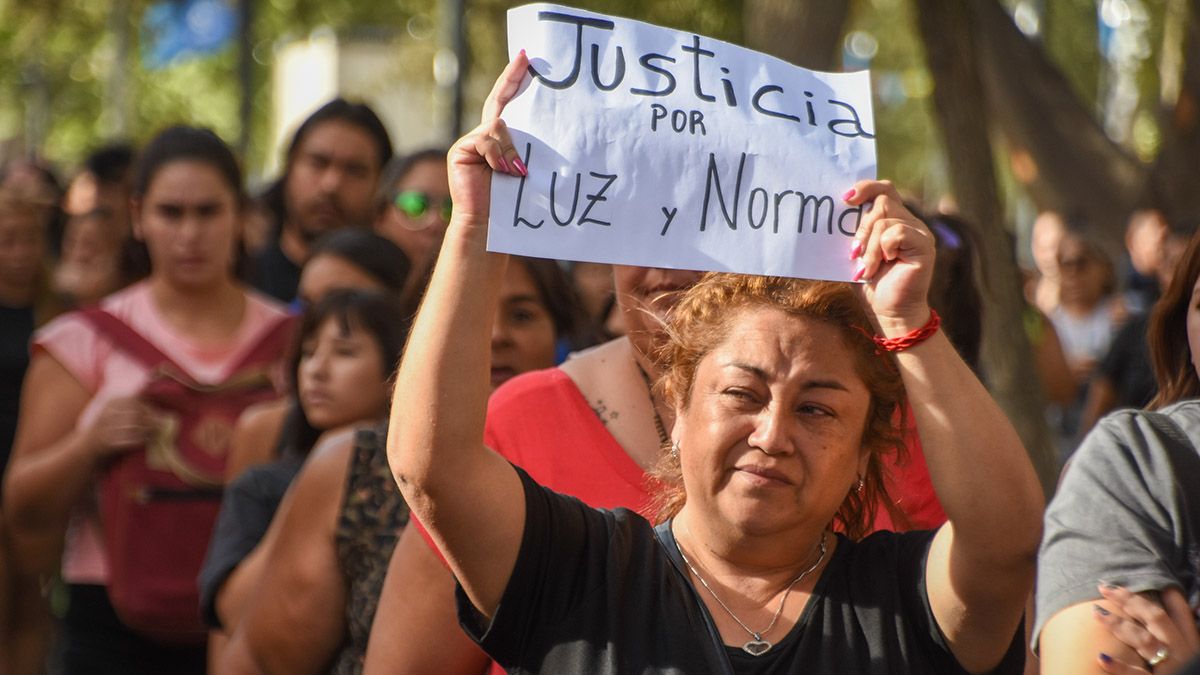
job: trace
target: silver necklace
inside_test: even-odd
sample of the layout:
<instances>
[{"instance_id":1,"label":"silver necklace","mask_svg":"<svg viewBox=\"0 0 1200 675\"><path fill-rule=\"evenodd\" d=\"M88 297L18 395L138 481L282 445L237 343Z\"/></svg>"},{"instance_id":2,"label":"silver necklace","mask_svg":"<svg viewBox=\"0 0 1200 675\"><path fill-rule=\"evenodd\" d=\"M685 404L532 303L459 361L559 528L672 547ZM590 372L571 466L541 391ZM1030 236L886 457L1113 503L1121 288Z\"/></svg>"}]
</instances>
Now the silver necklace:
<instances>
[{"instance_id":1,"label":"silver necklace","mask_svg":"<svg viewBox=\"0 0 1200 675\"><path fill-rule=\"evenodd\" d=\"M775 644L766 640L762 637L767 634L773 629L781 615L788 596L793 587L819 566L825 557L827 549L826 532L823 531L818 545L819 549L819 555L816 561L788 584L779 605L768 626L760 631L754 631L743 622L722 600L692 564L677 541L677 547L683 560L691 572L718 603L720 607L743 629L753 637L741 647L743 651L753 656L758 656L767 653Z\"/></svg>"}]
</instances>

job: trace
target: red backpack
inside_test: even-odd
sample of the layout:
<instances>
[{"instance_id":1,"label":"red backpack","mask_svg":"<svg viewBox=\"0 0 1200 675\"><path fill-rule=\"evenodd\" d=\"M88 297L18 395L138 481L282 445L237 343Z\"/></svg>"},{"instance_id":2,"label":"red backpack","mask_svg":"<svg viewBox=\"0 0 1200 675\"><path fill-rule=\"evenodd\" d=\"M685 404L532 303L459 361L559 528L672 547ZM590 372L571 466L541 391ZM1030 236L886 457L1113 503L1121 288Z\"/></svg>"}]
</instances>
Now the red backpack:
<instances>
[{"instance_id":1,"label":"red backpack","mask_svg":"<svg viewBox=\"0 0 1200 675\"><path fill-rule=\"evenodd\" d=\"M131 629L161 641L180 644L203 644L207 632L200 615L197 579L220 507L227 458L233 427L245 407L279 396L268 372L285 351L295 322L291 317L280 318L244 356L227 380L214 386L198 383L165 354L123 321L102 309L82 310L82 314L99 333L108 337L114 346L147 368L152 376L138 396L163 414L168 424L143 448L119 455L102 475L99 499L99 511L109 571L108 594L119 617Z\"/></svg>"}]
</instances>

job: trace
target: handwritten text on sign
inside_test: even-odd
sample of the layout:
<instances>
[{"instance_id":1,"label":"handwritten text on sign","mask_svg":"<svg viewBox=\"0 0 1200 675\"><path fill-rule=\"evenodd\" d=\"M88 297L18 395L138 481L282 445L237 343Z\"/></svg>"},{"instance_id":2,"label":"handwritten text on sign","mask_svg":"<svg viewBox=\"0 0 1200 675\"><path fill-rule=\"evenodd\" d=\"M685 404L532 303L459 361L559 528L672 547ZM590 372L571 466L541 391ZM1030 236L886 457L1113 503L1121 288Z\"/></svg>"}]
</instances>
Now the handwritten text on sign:
<instances>
[{"instance_id":1,"label":"handwritten text on sign","mask_svg":"<svg viewBox=\"0 0 1200 675\"><path fill-rule=\"evenodd\" d=\"M532 256L635 265L849 280L853 270L847 255L862 209L846 207L839 196L858 180L875 176L875 153L868 73L828 74L808 71L744 48L692 34L554 5L536 4L508 11L508 41L513 56L524 47L531 60L531 75L503 115L530 175L522 179L497 174L493 181L489 249Z\"/></svg>"}]
</instances>

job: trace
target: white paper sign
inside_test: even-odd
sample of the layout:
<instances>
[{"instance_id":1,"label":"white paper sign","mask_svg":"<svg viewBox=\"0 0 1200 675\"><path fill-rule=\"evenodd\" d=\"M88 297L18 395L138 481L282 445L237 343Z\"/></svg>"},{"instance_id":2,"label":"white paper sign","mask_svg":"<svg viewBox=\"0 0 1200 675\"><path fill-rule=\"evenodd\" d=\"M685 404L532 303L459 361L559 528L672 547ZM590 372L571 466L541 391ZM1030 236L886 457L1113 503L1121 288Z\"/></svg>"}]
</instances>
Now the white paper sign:
<instances>
[{"instance_id":1,"label":"white paper sign","mask_svg":"<svg viewBox=\"0 0 1200 675\"><path fill-rule=\"evenodd\" d=\"M502 114L529 173L525 179L496 174L493 180L488 249L538 257L683 269L728 271L846 281L854 272L848 254L862 210L844 205L840 196L858 180L875 176L876 161L868 72L828 74L805 70L751 50L694 34L555 5L533 4L508 11L508 40L511 56L524 48L531 61L531 74Z\"/></svg>"}]
</instances>

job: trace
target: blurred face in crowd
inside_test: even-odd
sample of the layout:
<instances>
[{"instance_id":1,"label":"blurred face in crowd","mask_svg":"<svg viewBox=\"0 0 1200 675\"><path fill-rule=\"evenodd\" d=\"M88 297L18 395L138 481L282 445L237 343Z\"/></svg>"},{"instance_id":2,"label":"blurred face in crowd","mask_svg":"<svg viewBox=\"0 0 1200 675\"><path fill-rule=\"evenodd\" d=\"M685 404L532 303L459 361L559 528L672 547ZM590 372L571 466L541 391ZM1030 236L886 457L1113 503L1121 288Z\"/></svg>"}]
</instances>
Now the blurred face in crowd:
<instances>
[{"instance_id":1,"label":"blurred face in crowd","mask_svg":"<svg viewBox=\"0 0 1200 675\"><path fill-rule=\"evenodd\" d=\"M577 262L571 266L571 276L579 291L586 310L590 317L597 318L604 310L614 292L612 266L608 264L584 262Z\"/></svg>"},{"instance_id":2,"label":"blurred face in crowd","mask_svg":"<svg viewBox=\"0 0 1200 675\"><path fill-rule=\"evenodd\" d=\"M440 244L448 223L450 207L450 198L445 159L430 159L416 162L410 170L398 179L392 190L393 199L380 216L376 228L377 232L397 244L414 264L421 265L425 263Z\"/></svg>"},{"instance_id":3,"label":"blurred face in crowd","mask_svg":"<svg viewBox=\"0 0 1200 675\"><path fill-rule=\"evenodd\" d=\"M701 278L701 273L693 271L614 265L614 283L617 300L621 309L626 333L639 351L647 355L653 346L652 339L665 325L668 312L675 304L683 292L696 283Z\"/></svg>"},{"instance_id":4,"label":"blurred face in crowd","mask_svg":"<svg viewBox=\"0 0 1200 675\"><path fill-rule=\"evenodd\" d=\"M128 231L130 220L128 188L122 185L102 183L91 173L86 171L76 176L69 186L63 202L63 209L69 220L80 218L99 218L115 232L122 235Z\"/></svg>"},{"instance_id":5,"label":"blurred face in crowd","mask_svg":"<svg viewBox=\"0 0 1200 675\"><path fill-rule=\"evenodd\" d=\"M351 322L345 326L337 316L331 316L321 323L315 332L303 341L297 375L297 385L300 402L306 416L314 428L326 430L378 418L384 414L389 391L384 375L383 357L379 344L372 334Z\"/></svg>"},{"instance_id":6,"label":"blurred face in crowd","mask_svg":"<svg viewBox=\"0 0 1200 675\"><path fill-rule=\"evenodd\" d=\"M154 276L165 279L174 285L193 289L213 286L226 280L231 276L240 234L240 205L236 189L228 183L219 170L208 163L192 160L175 160L162 165L147 186L145 193L135 206L135 234L145 242L149 251Z\"/></svg>"},{"instance_id":7,"label":"blurred face in crowd","mask_svg":"<svg viewBox=\"0 0 1200 675\"><path fill-rule=\"evenodd\" d=\"M1062 304L1088 308L1094 307L1104 296L1109 272L1103 260L1099 259L1083 239L1077 236L1065 236L1060 245L1057 260L1060 277L1060 291Z\"/></svg>"},{"instance_id":8,"label":"blurred face in crowd","mask_svg":"<svg viewBox=\"0 0 1200 675\"><path fill-rule=\"evenodd\" d=\"M112 219L93 212L89 215L73 216L68 219L64 233L61 255L54 273L55 289L80 304L89 304L116 290L120 284L120 258L122 245L127 236L128 225L124 225L119 229Z\"/></svg>"},{"instance_id":9,"label":"blurred face in crowd","mask_svg":"<svg viewBox=\"0 0 1200 675\"><path fill-rule=\"evenodd\" d=\"M313 305L334 290L347 289L385 291L384 286L379 281L357 265L341 256L329 254L319 254L307 260L302 271L298 288L298 297L304 305Z\"/></svg>"},{"instance_id":10,"label":"blurred face in crowd","mask_svg":"<svg viewBox=\"0 0 1200 675\"><path fill-rule=\"evenodd\" d=\"M512 377L531 370L549 368L555 364L556 336L553 320L524 264L513 260L508 266L499 307L493 322L491 348L491 382L493 390Z\"/></svg>"},{"instance_id":11,"label":"blurred face in crowd","mask_svg":"<svg viewBox=\"0 0 1200 675\"><path fill-rule=\"evenodd\" d=\"M1153 277L1161 266L1163 261L1163 247L1166 241L1169 228L1160 212L1152 210L1142 210L1134 213L1127 228L1125 242L1133 268L1140 274Z\"/></svg>"},{"instance_id":12,"label":"blurred face in crowd","mask_svg":"<svg viewBox=\"0 0 1200 675\"><path fill-rule=\"evenodd\" d=\"M32 291L42 264L42 259L45 252L45 243L43 229L34 209L9 209L0 202L0 288L6 295L13 294L21 295Z\"/></svg>"},{"instance_id":13,"label":"blurred face in crowd","mask_svg":"<svg viewBox=\"0 0 1200 675\"><path fill-rule=\"evenodd\" d=\"M294 151L285 187L285 197L289 228L308 243L327 232L340 227L370 225L372 213L372 200L381 169L379 151L372 136L364 129L344 121L334 119L320 123L310 129Z\"/></svg>"},{"instance_id":14,"label":"blurred face in crowd","mask_svg":"<svg viewBox=\"0 0 1200 675\"><path fill-rule=\"evenodd\" d=\"M1059 246L1065 232L1065 226L1060 215L1054 212L1048 211L1040 213L1034 222L1031 234L1031 252L1036 268L1042 276L1057 277L1057 257Z\"/></svg>"}]
</instances>

